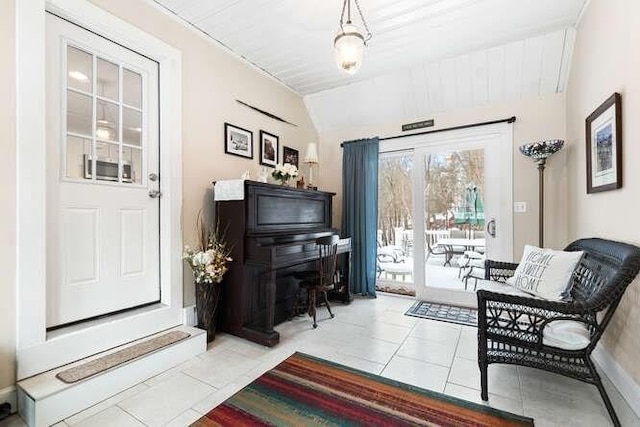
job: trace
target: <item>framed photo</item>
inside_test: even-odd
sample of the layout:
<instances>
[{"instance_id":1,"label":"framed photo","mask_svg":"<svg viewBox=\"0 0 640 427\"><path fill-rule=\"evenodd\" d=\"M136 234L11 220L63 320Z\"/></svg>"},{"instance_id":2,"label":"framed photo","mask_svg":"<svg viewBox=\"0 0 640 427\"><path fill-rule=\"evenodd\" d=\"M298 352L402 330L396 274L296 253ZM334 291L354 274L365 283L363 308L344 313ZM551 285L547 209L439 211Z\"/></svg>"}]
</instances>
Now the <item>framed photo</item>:
<instances>
[{"instance_id":1,"label":"framed photo","mask_svg":"<svg viewBox=\"0 0 640 427\"><path fill-rule=\"evenodd\" d=\"M295 149L289 147L283 146L283 163L288 163L292 164L296 166L296 168L299 168L299 151Z\"/></svg>"},{"instance_id":2,"label":"framed photo","mask_svg":"<svg viewBox=\"0 0 640 427\"><path fill-rule=\"evenodd\" d=\"M279 144L279 140L278 136L269 133L262 130L260 132L260 164L267 166L275 167L278 162Z\"/></svg>"},{"instance_id":3,"label":"framed photo","mask_svg":"<svg viewBox=\"0 0 640 427\"><path fill-rule=\"evenodd\" d=\"M227 123L225 123L225 153L239 156L251 159L253 158L253 132Z\"/></svg>"},{"instance_id":4,"label":"framed photo","mask_svg":"<svg viewBox=\"0 0 640 427\"><path fill-rule=\"evenodd\" d=\"M586 118L586 146L587 176L587 194L622 188L622 128L621 97L619 93L615 93Z\"/></svg>"}]
</instances>

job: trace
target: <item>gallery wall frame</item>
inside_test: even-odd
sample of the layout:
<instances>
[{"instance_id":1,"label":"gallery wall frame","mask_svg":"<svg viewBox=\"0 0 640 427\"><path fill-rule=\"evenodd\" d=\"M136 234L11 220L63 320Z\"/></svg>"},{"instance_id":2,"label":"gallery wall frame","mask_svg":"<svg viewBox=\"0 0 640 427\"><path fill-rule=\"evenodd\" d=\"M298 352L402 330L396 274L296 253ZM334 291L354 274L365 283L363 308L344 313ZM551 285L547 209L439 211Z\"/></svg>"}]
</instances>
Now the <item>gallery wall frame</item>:
<instances>
[{"instance_id":1,"label":"gallery wall frame","mask_svg":"<svg viewBox=\"0 0 640 427\"><path fill-rule=\"evenodd\" d=\"M614 93L586 118L585 125L587 193L590 194L622 188L622 137L622 114L621 97L620 93Z\"/></svg>"},{"instance_id":2,"label":"gallery wall frame","mask_svg":"<svg viewBox=\"0 0 640 427\"><path fill-rule=\"evenodd\" d=\"M247 158L253 159L253 132L231 124L229 123L225 123L224 131L225 133L225 153Z\"/></svg>"},{"instance_id":3,"label":"gallery wall frame","mask_svg":"<svg viewBox=\"0 0 640 427\"><path fill-rule=\"evenodd\" d=\"M293 148L283 146L283 163L289 163L295 165L299 170L299 151Z\"/></svg>"},{"instance_id":4,"label":"gallery wall frame","mask_svg":"<svg viewBox=\"0 0 640 427\"><path fill-rule=\"evenodd\" d=\"M279 146L279 137L263 130L260 130L260 164L266 166L275 167L278 162Z\"/></svg>"}]
</instances>

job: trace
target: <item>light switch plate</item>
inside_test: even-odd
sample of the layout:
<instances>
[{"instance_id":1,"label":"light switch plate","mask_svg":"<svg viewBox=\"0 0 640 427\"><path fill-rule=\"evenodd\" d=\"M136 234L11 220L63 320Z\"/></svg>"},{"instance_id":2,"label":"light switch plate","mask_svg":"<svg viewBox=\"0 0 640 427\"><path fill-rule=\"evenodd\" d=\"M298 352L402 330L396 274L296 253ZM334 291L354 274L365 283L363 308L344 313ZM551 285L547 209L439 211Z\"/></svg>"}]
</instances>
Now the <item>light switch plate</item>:
<instances>
[{"instance_id":1,"label":"light switch plate","mask_svg":"<svg viewBox=\"0 0 640 427\"><path fill-rule=\"evenodd\" d=\"M514 213L523 213L527 212L527 202L514 202Z\"/></svg>"}]
</instances>

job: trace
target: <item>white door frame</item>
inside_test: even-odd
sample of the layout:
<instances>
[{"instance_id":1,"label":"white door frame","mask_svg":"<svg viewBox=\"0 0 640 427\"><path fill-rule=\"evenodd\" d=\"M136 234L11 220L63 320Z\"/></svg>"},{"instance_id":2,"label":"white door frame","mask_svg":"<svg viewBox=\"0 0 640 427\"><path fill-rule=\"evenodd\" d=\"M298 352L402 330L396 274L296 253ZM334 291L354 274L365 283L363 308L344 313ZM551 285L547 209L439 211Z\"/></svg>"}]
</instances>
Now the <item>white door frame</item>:
<instances>
[{"instance_id":1,"label":"white door frame","mask_svg":"<svg viewBox=\"0 0 640 427\"><path fill-rule=\"evenodd\" d=\"M512 177L513 145L513 125L508 123L499 123L490 125L406 137L400 140L382 141L379 149L380 153L401 150L412 150L414 158L413 179L414 184L424 182L424 172L423 157L425 152L440 148L444 150L453 142L459 148L466 144L473 146L476 141L494 140L509 151L504 156L503 161L500 165L500 175ZM451 302L455 297L460 305L476 306L476 298L475 293L463 293L446 289L425 286L426 281L424 264L421 260L425 260L425 226L423 217L417 215L414 222L414 276L413 276L417 300L427 300L435 302ZM504 239L513 253L513 215L507 215L500 225L501 233L500 239ZM424 212L424 189L417 185L413 185L414 212ZM501 182L508 196L501 209L512 209L513 190L512 179Z\"/></svg>"},{"instance_id":2,"label":"white door frame","mask_svg":"<svg viewBox=\"0 0 640 427\"><path fill-rule=\"evenodd\" d=\"M16 351L18 380L169 328L182 323L182 240L180 220L181 206L181 52L87 1L79 0L30 0L16 2L16 85L17 191L17 336ZM46 328L46 185L45 114L45 9L158 61L160 69L160 167L162 175L162 198L160 204L160 247L161 300L159 304L49 333Z\"/></svg>"}]
</instances>

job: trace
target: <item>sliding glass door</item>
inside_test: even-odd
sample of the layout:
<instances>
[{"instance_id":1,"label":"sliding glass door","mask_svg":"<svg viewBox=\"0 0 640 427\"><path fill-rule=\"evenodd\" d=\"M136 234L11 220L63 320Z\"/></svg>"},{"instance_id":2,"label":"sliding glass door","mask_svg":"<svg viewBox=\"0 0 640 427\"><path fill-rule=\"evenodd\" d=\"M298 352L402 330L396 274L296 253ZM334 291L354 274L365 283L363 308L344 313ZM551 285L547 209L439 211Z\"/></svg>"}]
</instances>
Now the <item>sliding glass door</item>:
<instances>
[{"instance_id":1,"label":"sliding glass door","mask_svg":"<svg viewBox=\"0 0 640 427\"><path fill-rule=\"evenodd\" d=\"M511 176L512 142L511 125L503 124L409 137L401 140L385 141L381 144L379 187L380 191L379 222L378 289L384 291L411 287L418 299L469 305L475 305L475 289L482 286L484 258L511 260L513 239L512 220L512 181ZM411 273L401 276L398 271Z\"/></svg>"}]
</instances>

